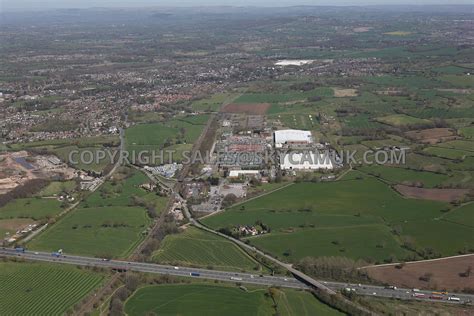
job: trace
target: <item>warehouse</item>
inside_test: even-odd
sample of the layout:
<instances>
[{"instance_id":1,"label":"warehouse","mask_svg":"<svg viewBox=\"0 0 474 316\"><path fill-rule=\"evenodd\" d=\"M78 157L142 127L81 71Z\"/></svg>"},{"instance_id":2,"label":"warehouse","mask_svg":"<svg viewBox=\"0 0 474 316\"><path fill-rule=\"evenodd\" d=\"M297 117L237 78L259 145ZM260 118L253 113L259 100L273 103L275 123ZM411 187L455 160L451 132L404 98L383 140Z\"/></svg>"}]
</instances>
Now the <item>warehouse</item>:
<instances>
[{"instance_id":1,"label":"warehouse","mask_svg":"<svg viewBox=\"0 0 474 316\"><path fill-rule=\"evenodd\" d=\"M322 169L331 170L335 167L334 166L330 158L330 156L323 153L308 151L304 153L298 152L290 152L283 155L280 162L280 168L283 170L318 170Z\"/></svg>"},{"instance_id":2,"label":"warehouse","mask_svg":"<svg viewBox=\"0 0 474 316\"><path fill-rule=\"evenodd\" d=\"M311 144L313 141L313 139L310 131L298 130L288 129L286 130L279 130L274 132L274 140L275 148L281 148L285 145L298 144Z\"/></svg>"}]
</instances>

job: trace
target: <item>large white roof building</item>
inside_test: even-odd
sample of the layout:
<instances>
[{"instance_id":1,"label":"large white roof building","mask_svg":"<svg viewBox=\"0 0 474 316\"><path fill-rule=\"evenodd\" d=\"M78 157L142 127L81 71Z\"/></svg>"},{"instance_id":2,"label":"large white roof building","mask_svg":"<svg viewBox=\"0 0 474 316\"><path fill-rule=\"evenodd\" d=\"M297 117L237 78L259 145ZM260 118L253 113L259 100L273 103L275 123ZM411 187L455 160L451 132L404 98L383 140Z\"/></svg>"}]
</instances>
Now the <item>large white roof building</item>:
<instances>
[{"instance_id":1,"label":"large white roof building","mask_svg":"<svg viewBox=\"0 0 474 316\"><path fill-rule=\"evenodd\" d=\"M313 141L312 135L310 131L289 129L285 130L278 130L274 132L274 140L275 146L276 148L280 148L286 143L298 142L305 143L312 143Z\"/></svg>"},{"instance_id":2,"label":"large white roof building","mask_svg":"<svg viewBox=\"0 0 474 316\"><path fill-rule=\"evenodd\" d=\"M325 152L321 153L309 151L304 153L292 152L287 153L281 158L280 165L281 170L317 170L321 169L332 170L334 167L329 155Z\"/></svg>"}]
</instances>

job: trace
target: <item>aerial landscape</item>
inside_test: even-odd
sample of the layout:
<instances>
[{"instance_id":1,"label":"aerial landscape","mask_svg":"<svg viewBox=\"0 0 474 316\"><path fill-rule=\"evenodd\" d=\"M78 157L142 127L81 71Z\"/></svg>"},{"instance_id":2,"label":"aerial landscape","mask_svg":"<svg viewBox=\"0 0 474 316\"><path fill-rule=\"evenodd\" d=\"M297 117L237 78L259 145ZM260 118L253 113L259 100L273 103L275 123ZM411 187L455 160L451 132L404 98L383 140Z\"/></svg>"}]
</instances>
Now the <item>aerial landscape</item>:
<instances>
[{"instance_id":1,"label":"aerial landscape","mask_svg":"<svg viewBox=\"0 0 474 316\"><path fill-rule=\"evenodd\" d=\"M147 1L125 4L121 1L71 2L46 1L43 7L31 1L6 1L0 7L0 288L0 315L474 315L474 28L474 4L391 3L336 5L301 2L274 5L265 1L224 4L195 0L184 5Z\"/></svg>"}]
</instances>

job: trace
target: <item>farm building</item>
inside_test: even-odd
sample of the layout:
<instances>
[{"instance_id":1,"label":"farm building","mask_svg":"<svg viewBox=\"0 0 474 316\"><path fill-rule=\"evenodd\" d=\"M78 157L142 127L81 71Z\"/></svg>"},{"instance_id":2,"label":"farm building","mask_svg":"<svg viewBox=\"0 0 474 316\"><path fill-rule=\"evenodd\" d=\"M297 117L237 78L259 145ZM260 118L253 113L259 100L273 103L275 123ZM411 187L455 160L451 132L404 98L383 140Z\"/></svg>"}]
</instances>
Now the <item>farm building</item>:
<instances>
[{"instance_id":1,"label":"farm building","mask_svg":"<svg viewBox=\"0 0 474 316\"><path fill-rule=\"evenodd\" d=\"M274 132L274 143L276 148L282 148L286 144L309 144L313 142L312 135L310 131L298 130L289 129L285 130L279 130Z\"/></svg>"}]
</instances>

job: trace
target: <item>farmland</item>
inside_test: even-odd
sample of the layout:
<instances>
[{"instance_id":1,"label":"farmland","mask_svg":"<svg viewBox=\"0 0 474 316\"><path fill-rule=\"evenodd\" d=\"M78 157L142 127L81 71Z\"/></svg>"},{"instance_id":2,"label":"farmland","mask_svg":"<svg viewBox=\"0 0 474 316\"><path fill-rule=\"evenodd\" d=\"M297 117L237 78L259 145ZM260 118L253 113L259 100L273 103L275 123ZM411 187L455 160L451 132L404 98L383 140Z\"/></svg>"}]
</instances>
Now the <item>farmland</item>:
<instances>
[{"instance_id":1,"label":"farmland","mask_svg":"<svg viewBox=\"0 0 474 316\"><path fill-rule=\"evenodd\" d=\"M427 172L407 169L398 167L391 167L379 165L375 165L371 166L365 166L358 168L358 170L381 178L392 183L396 183L400 184L407 183L413 184L414 183L422 183L424 187L433 187L442 183L448 179L448 175L444 174L431 172Z\"/></svg>"},{"instance_id":2,"label":"farmland","mask_svg":"<svg viewBox=\"0 0 474 316\"><path fill-rule=\"evenodd\" d=\"M466 227L457 228L457 224L436 220L448 207L448 203L403 198L386 185L371 177L360 177L360 173L354 172L339 182L318 184L312 183L298 183L260 198L239 205L217 215L206 218L202 221L211 227L218 228L236 225L250 225L260 220L271 228L271 233L261 236L247 238L251 243L287 261L294 262L306 256L342 256L369 261L381 262L393 257L401 259L416 256L414 252L408 250L402 244L409 239L412 247L419 254L424 253L424 249L432 249L436 254L451 255L464 250L471 240L472 228ZM437 243L435 235L441 232L446 232L443 243ZM434 181L429 173L424 181ZM420 225L427 229L421 230L415 229Z\"/></svg>"},{"instance_id":3,"label":"farmland","mask_svg":"<svg viewBox=\"0 0 474 316\"><path fill-rule=\"evenodd\" d=\"M61 212L61 203L56 199L32 198L24 198L15 200L9 203L0 209L0 219L17 218L30 218L36 220L46 219L55 215Z\"/></svg>"},{"instance_id":4,"label":"farmland","mask_svg":"<svg viewBox=\"0 0 474 316\"><path fill-rule=\"evenodd\" d=\"M186 144L192 144L198 138L207 122L209 115L197 115L187 117L175 118L166 122L139 124L133 126L127 129L125 135L126 150L136 158L140 151L147 151L172 150L171 146ZM163 160L167 160L168 155L165 153ZM164 163L161 161L156 161L155 164ZM176 157L178 161L183 157Z\"/></svg>"},{"instance_id":5,"label":"farmland","mask_svg":"<svg viewBox=\"0 0 474 316\"><path fill-rule=\"evenodd\" d=\"M202 315L268 315L273 313L272 304L271 299L265 297L265 290L260 290L247 293L236 287L202 284L184 285L165 285L146 287L138 290L127 302L125 306L125 310L128 315L142 315L153 312L157 314Z\"/></svg>"},{"instance_id":6,"label":"farmland","mask_svg":"<svg viewBox=\"0 0 474 316\"><path fill-rule=\"evenodd\" d=\"M149 286L141 288L128 300L125 306L125 310L128 315L143 315L151 313L161 314L198 315L270 315L275 314L287 316L306 315L343 315L337 311L320 302L308 292L293 290L272 289L274 301L270 298L268 289L251 287L247 292L235 286L199 283L192 283L188 285L167 285Z\"/></svg>"},{"instance_id":7,"label":"farmland","mask_svg":"<svg viewBox=\"0 0 474 316\"><path fill-rule=\"evenodd\" d=\"M85 296L100 284L104 278L103 274L82 270L72 266L66 266L38 263L10 262L2 262L0 265L0 278L2 286L0 288L0 309L3 315L58 315L66 313L69 310Z\"/></svg>"},{"instance_id":8,"label":"farmland","mask_svg":"<svg viewBox=\"0 0 474 316\"><path fill-rule=\"evenodd\" d=\"M142 205L147 205L159 212L166 203L166 199L140 189L138 185L146 181L146 176L130 169L123 168L108 182L82 202L79 207L29 243L29 248L48 251L62 248L65 252L84 255L122 257L127 256L132 250L145 236L151 221Z\"/></svg>"},{"instance_id":9,"label":"farmland","mask_svg":"<svg viewBox=\"0 0 474 316\"><path fill-rule=\"evenodd\" d=\"M153 260L157 262L178 265L209 267L211 266L216 269L233 270L244 270L251 271L260 265L233 243L220 237L205 232L194 228L187 228L184 232L166 237L158 251L153 255Z\"/></svg>"}]
</instances>

